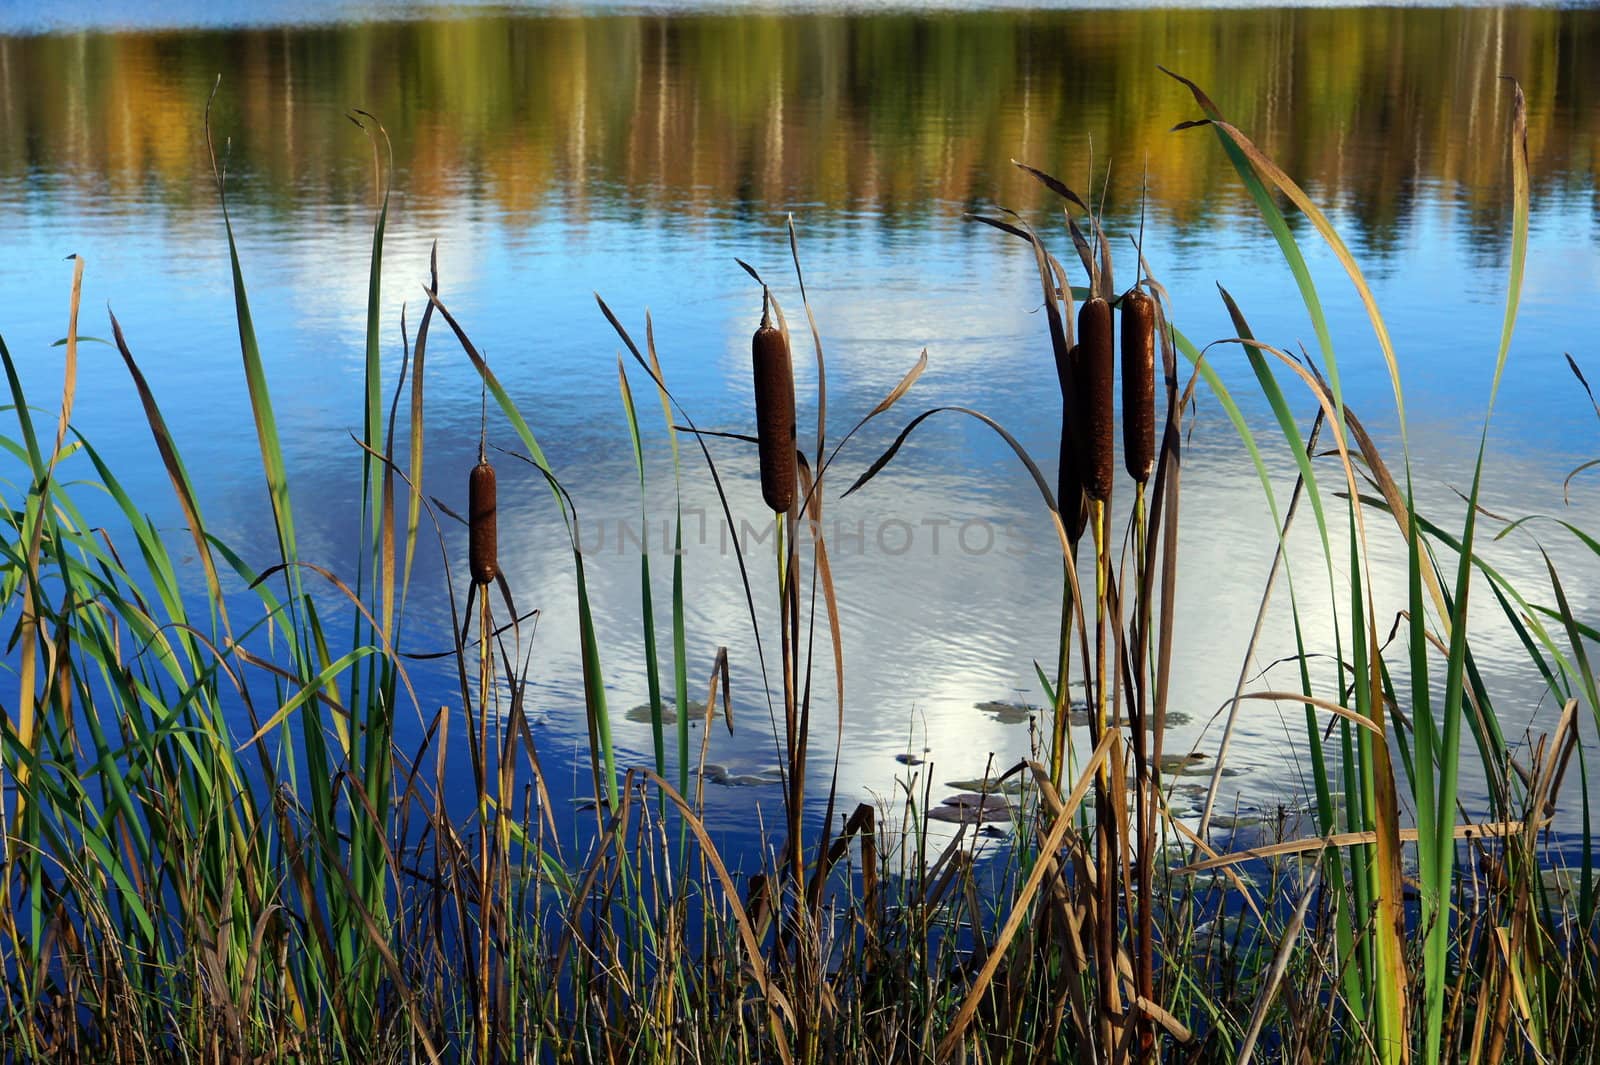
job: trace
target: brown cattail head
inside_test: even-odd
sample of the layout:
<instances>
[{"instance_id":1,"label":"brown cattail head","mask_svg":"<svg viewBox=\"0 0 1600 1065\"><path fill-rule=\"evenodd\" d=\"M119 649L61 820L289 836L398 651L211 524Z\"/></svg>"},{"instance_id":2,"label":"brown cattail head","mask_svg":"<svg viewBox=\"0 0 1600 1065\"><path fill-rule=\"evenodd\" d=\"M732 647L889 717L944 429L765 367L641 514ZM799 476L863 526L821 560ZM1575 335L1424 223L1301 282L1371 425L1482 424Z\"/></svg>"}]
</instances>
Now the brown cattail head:
<instances>
[{"instance_id":1,"label":"brown cattail head","mask_svg":"<svg viewBox=\"0 0 1600 1065\"><path fill-rule=\"evenodd\" d=\"M1122 405L1125 468L1135 483L1143 485L1150 476L1154 461L1155 407L1154 386L1155 305L1152 298L1136 288L1123 297L1121 343Z\"/></svg>"},{"instance_id":2,"label":"brown cattail head","mask_svg":"<svg viewBox=\"0 0 1600 1065\"><path fill-rule=\"evenodd\" d=\"M763 498L773 511L787 513L795 503L797 475L795 459L795 409L794 386L789 346L782 332L772 326L765 307L762 320L752 339L752 351L759 459Z\"/></svg>"},{"instance_id":3,"label":"brown cattail head","mask_svg":"<svg viewBox=\"0 0 1600 1065\"><path fill-rule=\"evenodd\" d=\"M472 581L479 585L490 585L498 574L497 560L496 479L494 467L482 456L469 474L469 561Z\"/></svg>"},{"instance_id":4,"label":"brown cattail head","mask_svg":"<svg viewBox=\"0 0 1600 1065\"><path fill-rule=\"evenodd\" d=\"M1114 472L1114 397L1115 363L1113 319L1109 303L1099 296L1084 301L1079 316L1079 351L1075 381L1078 413L1079 470L1083 489L1090 499L1104 503L1110 496Z\"/></svg>"},{"instance_id":5,"label":"brown cattail head","mask_svg":"<svg viewBox=\"0 0 1600 1065\"><path fill-rule=\"evenodd\" d=\"M1071 544L1076 545L1082 537L1087 522L1087 511L1077 457L1073 449L1072 426L1068 420L1074 416L1073 412L1063 409L1059 456L1057 500L1060 516ZM1065 397L1065 375L1076 373L1079 349L1075 344L1068 353L1066 365L1058 369L1063 375L1063 393Z\"/></svg>"}]
</instances>

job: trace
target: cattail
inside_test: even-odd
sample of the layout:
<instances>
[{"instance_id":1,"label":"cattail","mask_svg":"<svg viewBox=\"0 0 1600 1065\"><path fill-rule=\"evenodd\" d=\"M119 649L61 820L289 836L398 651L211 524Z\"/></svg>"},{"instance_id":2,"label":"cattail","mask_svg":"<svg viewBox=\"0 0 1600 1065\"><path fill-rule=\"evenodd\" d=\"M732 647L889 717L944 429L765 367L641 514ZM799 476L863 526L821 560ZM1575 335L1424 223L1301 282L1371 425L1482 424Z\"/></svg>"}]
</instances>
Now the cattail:
<instances>
[{"instance_id":1,"label":"cattail","mask_svg":"<svg viewBox=\"0 0 1600 1065\"><path fill-rule=\"evenodd\" d=\"M1074 416L1073 412L1063 409L1059 456L1057 500L1060 514L1070 542L1075 545L1081 538L1086 526L1087 515L1082 484L1076 457L1072 448L1070 419ZM1063 397L1065 401L1067 375L1075 374L1080 350L1076 345L1068 352L1066 366L1058 366L1058 372L1062 377Z\"/></svg>"},{"instance_id":2,"label":"cattail","mask_svg":"<svg viewBox=\"0 0 1600 1065\"><path fill-rule=\"evenodd\" d=\"M469 565L472 581L479 585L490 585L498 574L497 560L496 477L493 467L482 454L469 475Z\"/></svg>"},{"instance_id":3,"label":"cattail","mask_svg":"<svg viewBox=\"0 0 1600 1065\"><path fill-rule=\"evenodd\" d=\"M794 385L789 347L783 333L771 325L769 314L764 305L762 321L752 338L752 351L760 472L763 497L769 508L776 512L788 512L795 502L797 474L795 459L795 410Z\"/></svg>"},{"instance_id":4,"label":"cattail","mask_svg":"<svg viewBox=\"0 0 1600 1065\"><path fill-rule=\"evenodd\" d=\"M1077 361L1076 392L1079 417L1078 430L1080 479L1089 499L1104 503L1110 496L1114 472L1114 400L1113 395L1115 366L1113 318L1109 304L1104 298L1094 297L1084 302L1079 315L1079 356Z\"/></svg>"},{"instance_id":5,"label":"cattail","mask_svg":"<svg viewBox=\"0 0 1600 1065\"><path fill-rule=\"evenodd\" d=\"M1150 296L1135 288L1123 297L1121 342L1122 406L1125 466L1130 478L1142 486L1148 479L1154 464L1154 355L1155 305Z\"/></svg>"}]
</instances>

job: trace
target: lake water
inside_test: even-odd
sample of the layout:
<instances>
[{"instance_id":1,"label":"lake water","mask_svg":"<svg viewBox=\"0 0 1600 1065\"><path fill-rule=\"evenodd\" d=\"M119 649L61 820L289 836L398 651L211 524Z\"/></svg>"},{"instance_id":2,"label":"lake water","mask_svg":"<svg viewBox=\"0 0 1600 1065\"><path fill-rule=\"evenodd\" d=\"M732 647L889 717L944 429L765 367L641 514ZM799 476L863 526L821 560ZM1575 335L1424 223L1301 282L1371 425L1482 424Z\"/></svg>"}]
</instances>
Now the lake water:
<instances>
[{"instance_id":1,"label":"lake water","mask_svg":"<svg viewBox=\"0 0 1600 1065\"><path fill-rule=\"evenodd\" d=\"M791 212L825 349L832 439L868 410L927 347L930 367L905 401L840 456L839 489L870 462L917 409L956 402L992 413L1053 468L1059 406L1031 256L1021 243L963 219L1001 204L1024 212L1066 252L1058 205L1008 163L1026 159L1101 200L1126 281L1136 233L1185 333L1201 342L1234 335L1213 285L1234 293L1258 335L1292 349L1315 340L1282 260L1209 131L1170 132L1198 109L1158 63L1192 78L1331 212L1371 280L1399 348L1421 508L1458 525L1503 315L1510 224L1508 73L1528 91L1534 216L1525 300L1493 430L1484 504L1499 515L1551 512L1600 528L1592 478L1562 504L1562 477L1600 450L1600 423L1565 366L1564 351L1600 375L1592 328L1600 281L1600 12L1548 8L1022 11L585 9L252 6L236 19L216 5L116 4L59 16L0 2L0 326L41 407L54 403L73 252L87 258L83 332L105 336L104 307L115 309L197 478L212 530L261 565L275 554L239 358L222 224L200 119L218 73L214 128L227 147L230 203L295 486L303 557L347 569L358 517L363 320L374 195L371 147L343 115L354 106L380 117L393 141L395 171L384 280L385 350L398 365L402 303L414 327L435 240L443 297L508 385L585 517L588 570L622 762L651 761L650 730L620 712L644 700L637 557L638 490L616 379L617 342L591 295L601 293L638 336L648 307L668 379L702 428L751 432L749 344L761 297L734 257L754 263L798 312L785 228ZM1060 570L1051 530L1028 477L999 440L971 422L942 415L863 493L829 504L847 669L839 785L847 801L888 796L914 772L955 781L1025 753L1029 728L978 712L981 700L1039 700L1033 665L1054 655ZM1186 467L1173 710L1186 716L1167 746L1216 748L1214 713L1232 691L1276 539L1260 484L1222 409L1202 388ZM589 790L570 556L546 490L501 456L501 561L520 604L542 609L533 655L535 736L559 797ZM686 463L689 674L700 698L717 646L730 650L736 729L711 736L710 761L753 775L777 760L749 619L708 474L698 459ZM181 524L124 370L109 348L86 346L77 418L163 523ZM427 491L460 508L477 441L480 388L464 356L439 330L428 366ZM1332 318L1347 397L1398 462L1393 393L1356 298L1329 255L1303 233ZM1250 703L1231 756L1242 801L1267 805L1302 793L1300 710ZM1550 702L1484 595L1474 622L1508 736L1550 725ZM445 646L450 625L437 554L420 554L407 632L414 650ZM1263 439L1281 500L1294 470L1234 347L1211 355ZM660 554L672 472L658 412L635 371L650 464L651 546ZM737 519L764 525L753 456L737 442L712 443ZM780 822L776 787L710 788L713 820L738 838L759 799L769 827ZM1383 520L1372 520L1381 624L1404 604L1403 547ZM1543 525L1578 616L1595 617L1594 563ZM1535 599L1550 599L1542 562L1526 532L1490 549L1494 560ZM1296 583L1309 605L1327 603L1309 524L1294 537ZM1286 609L1275 609L1256 659L1261 670L1294 649ZM449 670L415 665L425 715L454 698ZM774 631L770 552L751 546L764 634ZM802 438L815 426L815 367L797 347ZM832 752L832 695L818 707L817 747ZM1332 629L1312 612L1307 643L1331 651ZM1293 688L1293 669L1278 665L1255 684ZM491 443L516 446L504 421L490 420ZM1309 425L1312 400L1289 390Z\"/></svg>"}]
</instances>

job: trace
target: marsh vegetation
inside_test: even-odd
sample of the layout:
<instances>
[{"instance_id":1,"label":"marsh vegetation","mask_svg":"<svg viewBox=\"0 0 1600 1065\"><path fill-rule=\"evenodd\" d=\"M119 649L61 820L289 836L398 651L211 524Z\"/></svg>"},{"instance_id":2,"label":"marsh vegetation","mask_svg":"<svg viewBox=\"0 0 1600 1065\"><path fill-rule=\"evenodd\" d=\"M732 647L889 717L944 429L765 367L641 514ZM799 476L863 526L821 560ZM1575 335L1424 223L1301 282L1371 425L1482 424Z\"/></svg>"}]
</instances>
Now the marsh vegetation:
<instances>
[{"instance_id":1,"label":"marsh vegetation","mask_svg":"<svg viewBox=\"0 0 1600 1065\"><path fill-rule=\"evenodd\" d=\"M918 403L918 380L937 354L911 346L877 398L828 404L827 323L808 298L804 240L791 222L783 277L748 266L751 418L744 428L702 427L624 274L596 299L595 332L618 345L616 445L645 520L672 529L674 550L637 552L639 634L623 648L597 631L575 494L456 303L438 260L386 349L383 288L392 158L379 120L357 111L381 189L372 236L349 515L354 546L338 554L306 550L251 287L226 204L230 187L207 126L255 450L275 554L247 558L208 522L209 454L171 431L163 398L141 371L140 336L111 316L102 341L78 330L84 260L73 263L59 397L27 392L15 356L0 343L10 393L3 599L16 697L4 699L5 847L0 872L5 1054L17 1060L1095 1060L1579 1061L1595 1043L1600 950L1584 731L1600 712L1590 653L1596 632L1568 601L1577 574L1550 565L1537 585L1511 582L1481 554L1484 540L1528 532L1528 522L1479 507L1491 418L1523 296L1533 182L1522 88L1507 84L1508 134L1475 158L1496 160L1503 203L1504 327L1460 344L1489 351L1471 480L1451 518L1418 510L1399 355L1358 260L1316 201L1191 83L1194 127L1181 135L1220 155L1280 250L1313 331L1295 352L1255 337L1248 291L1220 291L1232 332L1198 344L1172 312L1157 250L1045 170L1020 169L1045 198L1026 214L984 209L969 223L1024 250L1040 315L1030 401L1061 413L1052 453L1030 453L997 411ZM972 711L1022 717L1034 730L1033 756L940 786L912 751L889 798L865 803L837 787L849 670L825 519L844 496L867 498L920 459L916 435L955 418L993 435L1054 536L1058 639L1025 696ZM1224 412L1274 517L1276 560L1259 600L1288 603L1296 684L1260 689L1243 669L1214 748L1169 750L1174 648L1209 637L1176 625L1185 457L1200 393ZM584 802L559 809L529 704L550 632L539 589L507 577L516 489L559 516L576 605L563 638L578 647ZM137 399L183 527L159 524L73 417L82 351L107 344ZM1301 811L1242 810L1220 798L1235 716L1255 701L1287 706L1299 723L1311 788ZM709 479L726 522L771 521L776 565L737 557L737 582L696 587L684 575L683 484ZM1539 682L1519 698L1553 707L1539 736L1509 735L1474 640L1473 601L1489 601ZM444 358L473 372L476 463L459 470L428 462L429 381ZM736 703L728 649L698 656L685 636L688 602L709 597L736 602L753 637L758 696ZM1382 449L1346 398L1336 351L1376 347L1392 387L1394 447ZM705 817L708 782L770 789L761 847L729 855ZM1315 241L1363 308L1361 335L1334 329L1305 257ZM770 735L775 764L737 773L707 760L712 733L734 727ZM438 559L447 625L416 639L414 567ZM1246 362L1270 431L1254 427L1213 365L1223 354ZM1405 609L1380 614L1372 558L1401 553ZM619 653L637 661L649 698L624 712L606 683ZM454 685L440 706L420 698L412 673L443 661ZM766 512L743 515L725 482L758 474ZM1317 580L1282 549L1297 524L1315 535ZM630 718L649 729L649 757L629 760L612 726ZM1577 524L1541 524L1597 565L1600 545ZM649 451L669 453L672 507L659 514ZM1285 494L1264 456L1282 455L1296 476ZM1463 801L1468 774L1487 798ZM85 517L91 497L114 521Z\"/></svg>"}]
</instances>

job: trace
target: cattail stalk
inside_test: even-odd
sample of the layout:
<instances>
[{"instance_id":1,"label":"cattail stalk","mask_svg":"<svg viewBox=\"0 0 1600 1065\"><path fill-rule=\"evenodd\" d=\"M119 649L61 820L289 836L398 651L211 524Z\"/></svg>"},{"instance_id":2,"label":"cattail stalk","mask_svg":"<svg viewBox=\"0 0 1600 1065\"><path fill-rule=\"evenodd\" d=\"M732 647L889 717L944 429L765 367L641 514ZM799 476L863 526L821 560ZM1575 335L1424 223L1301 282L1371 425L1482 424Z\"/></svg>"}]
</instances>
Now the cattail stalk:
<instances>
[{"instance_id":1,"label":"cattail stalk","mask_svg":"<svg viewBox=\"0 0 1600 1065\"><path fill-rule=\"evenodd\" d=\"M783 333L771 324L769 308L764 300L762 321L752 338L752 353L759 459L763 498L771 510L786 514L795 503L797 475L795 459L795 404L793 375L789 346Z\"/></svg>"},{"instance_id":2,"label":"cattail stalk","mask_svg":"<svg viewBox=\"0 0 1600 1065\"><path fill-rule=\"evenodd\" d=\"M1059 451L1057 505L1070 545L1075 549L1085 530L1087 522L1087 510L1078 456L1073 447L1074 432L1082 433L1081 423L1075 427L1071 421L1077 417L1076 411L1066 410L1066 404L1069 391L1066 375L1077 375L1080 349L1075 344L1068 353L1066 366L1057 368L1062 378L1063 410Z\"/></svg>"},{"instance_id":3,"label":"cattail stalk","mask_svg":"<svg viewBox=\"0 0 1600 1065\"><path fill-rule=\"evenodd\" d=\"M804 883L804 865L800 826L803 800L803 730L797 715L794 636L798 630L797 555L787 541L793 539L790 515L797 497L796 424L793 374L790 348L785 334L772 323L770 294L763 288L763 317L752 338L752 361L762 498L776 516L778 563L777 582L786 744L790 775L786 809L788 862L796 883Z\"/></svg>"},{"instance_id":4,"label":"cattail stalk","mask_svg":"<svg viewBox=\"0 0 1600 1065\"><path fill-rule=\"evenodd\" d=\"M1114 411L1115 359L1114 326L1110 304L1097 295L1085 301L1079 313L1079 357L1075 382L1080 431L1080 476L1088 499L1095 550L1095 613L1096 631L1091 741L1098 744L1107 729L1107 600L1109 568L1108 513L1114 474ZM1105 1020L1121 1015L1115 963L1116 939L1116 828L1111 775L1103 765L1095 780L1097 893L1097 954L1102 1015Z\"/></svg>"},{"instance_id":5,"label":"cattail stalk","mask_svg":"<svg viewBox=\"0 0 1600 1065\"><path fill-rule=\"evenodd\" d=\"M474 773L478 787L480 803L488 803L488 768L492 761L488 753L492 665L489 647L491 624L489 587L498 577L497 552L497 494L495 470L487 460L484 440L481 434L478 461L470 472L468 490L469 569L472 583L468 609L470 617L472 593L479 595L479 682L476 736L469 727L469 737L473 737ZM478 861L479 893L484 911L479 934L477 976L479 984L476 1007L475 1044L480 1055L487 1058L493 1027L489 1006L491 927L493 880L496 865L487 832L480 839ZM496 844L502 843L504 818L496 818Z\"/></svg>"},{"instance_id":6,"label":"cattail stalk","mask_svg":"<svg viewBox=\"0 0 1600 1065\"><path fill-rule=\"evenodd\" d=\"M1078 402L1080 451L1079 456L1080 476L1084 491L1092 501L1103 503L1110 498L1114 468L1114 327L1110 305L1104 298L1094 297L1084 302L1079 315L1079 351L1077 363L1076 392Z\"/></svg>"},{"instance_id":7,"label":"cattail stalk","mask_svg":"<svg viewBox=\"0 0 1600 1065\"><path fill-rule=\"evenodd\" d=\"M479 461L469 474L469 567L474 585L485 586L492 584L498 575L497 556L497 495L495 470L480 450Z\"/></svg>"},{"instance_id":8,"label":"cattail stalk","mask_svg":"<svg viewBox=\"0 0 1600 1065\"><path fill-rule=\"evenodd\" d=\"M1141 995L1153 997L1153 924L1150 894L1153 884L1154 812L1159 782L1147 749L1145 724L1148 707L1145 667L1151 614L1150 596L1146 593L1147 535L1145 505L1146 485L1154 465L1155 433L1154 363L1156 307L1152 298L1135 287L1123 297L1121 342L1122 410L1125 470L1136 485L1133 524L1136 598L1131 641L1135 682L1129 701L1137 785L1135 792L1135 833L1139 845L1135 975L1136 988ZM1154 1034L1148 1022L1138 1024L1138 1045L1143 1052L1152 1046Z\"/></svg>"},{"instance_id":9,"label":"cattail stalk","mask_svg":"<svg viewBox=\"0 0 1600 1065\"><path fill-rule=\"evenodd\" d=\"M1095 545L1097 638L1095 743L1106 726L1106 708L1104 635L1106 567L1109 563L1106 547L1106 524L1114 470L1114 329L1110 304L1098 295L1085 301L1079 313L1079 339L1075 384L1078 418L1079 470L1084 492L1088 499Z\"/></svg>"},{"instance_id":10,"label":"cattail stalk","mask_svg":"<svg viewBox=\"0 0 1600 1065\"><path fill-rule=\"evenodd\" d=\"M1058 461L1057 507L1068 539L1070 559L1064 561L1064 566L1072 566L1087 523L1088 509L1080 475L1078 458L1073 443L1075 433L1081 432L1076 411L1070 404L1076 393L1075 385L1080 349L1075 345L1068 350L1065 361L1056 360L1063 401ZM1069 728L1070 699L1067 688L1071 655L1071 627L1074 605L1070 578L1064 573L1062 593L1061 632L1059 647L1055 717L1052 728L1050 769L1052 782L1059 786L1066 763Z\"/></svg>"},{"instance_id":11,"label":"cattail stalk","mask_svg":"<svg viewBox=\"0 0 1600 1065\"><path fill-rule=\"evenodd\" d=\"M1121 363L1122 379L1124 462L1129 477L1142 487L1148 480L1154 465L1155 407L1154 390L1155 305L1151 297L1135 288L1122 299Z\"/></svg>"}]
</instances>

